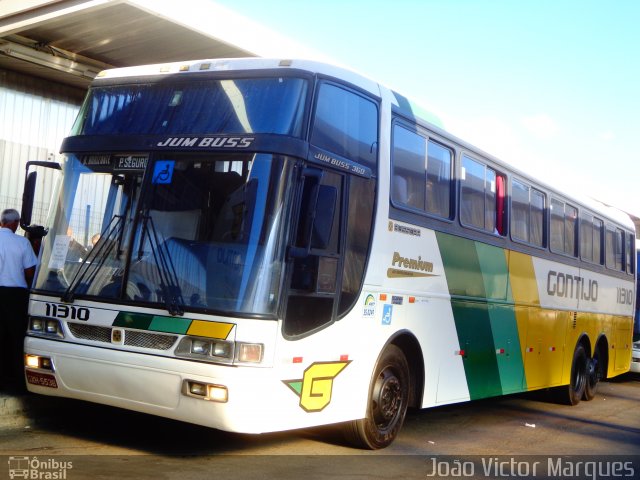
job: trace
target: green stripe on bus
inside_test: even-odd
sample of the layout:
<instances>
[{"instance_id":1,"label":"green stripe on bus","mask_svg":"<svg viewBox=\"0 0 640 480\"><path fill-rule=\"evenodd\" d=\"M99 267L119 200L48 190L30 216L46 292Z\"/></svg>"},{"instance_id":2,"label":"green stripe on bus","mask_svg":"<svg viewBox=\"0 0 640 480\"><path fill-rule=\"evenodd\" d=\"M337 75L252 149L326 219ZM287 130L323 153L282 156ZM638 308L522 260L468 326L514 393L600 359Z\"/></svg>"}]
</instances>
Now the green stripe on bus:
<instances>
[{"instance_id":1,"label":"green stripe on bus","mask_svg":"<svg viewBox=\"0 0 640 480\"><path fill-rule=\"evenodd\" d=\"M507 257L504 249L445 234L438 233L437 236L449 289L452 299L452 308L460 347L464 352L463 361L470 397L476 399L520 391L526 388L524 377L524 368L510 282Z\"/></svg>"},{"instance_id":2,"label":"green stripe on bus","mask_svg":"<svg viewBox=\"0 0 640 480\"><path fill-rule=\"evenodd\" d=\"M504 249L478 242L475 242L480 267L484 282L485 290L489 299L494 299L504 303L490 303L488 311L500 380L503 393L511 393L523 390L524 384L524 367L516 318L513 303L513 298L510 286L507 256Z\"/></svg>"},{"instance_id":3,"label":"green stripe on bus","mask_svg":"<svg viewBox=\"0 0 640 480\"><path fill-rule=\"evenodd\" d=\"M489 309L489 313L499 375L503 394L518 392L526 389L526 383L524 375L524 366L520 344L516 319L513 306L505 305L492 305Z\"/></svg>"},{"instance_id":4,"label":"green stripe on bus","mask_svg":"<svg viewBox=\"0 0 640 480\"><path fill-rule=\"evenodd\" d=\"M461 350L464 350L463 361L470 399L478 399L502 394L502 388L495 350L488 309L488 304L480 302L462 301L452 300L452 307Z\"/></svg>"},{"instance_id":5,"label":"green stripe on bus","mask_svg":"<svg viewBox=\"0 0 640 480\"><path fill-rule=\"evenodd\" d=\"M149 328L150 330L159 332L181 334L186 334L191 324L192 320L190 319L171 317L154 316Z\"/></svg>"},{"instance_id":6,"label":"green stripe on bus","mask_svg":"<svg viewBox=\"0 0 640 480\"><path fill-rule=\"evenodd\" d=\"M154 331L166 333L185 334L192 323L191 319L171 317L166 317L147 314L127 312L119 312L112 326L127 328Z\"/></svg>"},{"instance_id":7,"label":"green stripe on bus","mask_svg":"<svg viewBox=\"0 0 640 480\"><path fill-rule=\"evenodd\" d=\"M144 330L148 330L150 325L153 318L153 315L135 313L127 312L119 312L112 326L120 327L138 329Z\"/></svg>"},{"instance_id":8,"label":"green stripe on bus","mask_svg":"<svg viewBox=\"0 0 640 480\"><path fill-rule=\"evenodd\" d=\"M512 297L509 286L509 274L507 260L503 249L478 242L474 242L478 260L479 267L482 277L487 299L493 299L505 301L512 303Z\"/></svg>"},{"instance_id":9,"label":"green stripe on bus","mask_svg":"<svg viewBox=\"0 0 640 480\"><path fill-rule=\"evenodd\" d=\"M484 280L481 271L478 256L474 242L470 240L437 232L437 238L444 266L449 291L452 296L473 297L482 299L486 298L486 294L484 286Z\"/></svg>"},{"instance_id":10,"label":"green stripe on bus","mask_svg":"<svg viewBox=\"0 0 640 480\"><path fill-rule=\"evenodd\" d=\"M499 372L495 353L486 297L485 284L475 242L459 237L439 233L437 236L448 286L452 299L451 303L460 347L464 352L463 362L470 398L476 399L502 394Z\"/></svg>"}]
</instances>

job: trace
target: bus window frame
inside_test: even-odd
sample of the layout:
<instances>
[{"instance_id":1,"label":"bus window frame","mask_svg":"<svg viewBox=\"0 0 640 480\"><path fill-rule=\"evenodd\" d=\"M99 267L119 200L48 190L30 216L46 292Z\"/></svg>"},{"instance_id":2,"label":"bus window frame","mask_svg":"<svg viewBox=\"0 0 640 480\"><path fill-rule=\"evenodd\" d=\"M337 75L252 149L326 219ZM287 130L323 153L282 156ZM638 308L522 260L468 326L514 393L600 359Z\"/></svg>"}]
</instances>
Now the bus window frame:
<instances>
[{"instance_id":1,"label":"bus window frame","mask_svg":"<svg viewBox=\"0 0 640 480\"><path fill-rule=\"evenodd\" d=\"M548 239L549 251L553 254L560 255L567 258L573 259L577 261L581 261L580 250L580 208L574 202L565 200L562 196L552 193L549 197L550 199L548 209L549 209L548 220ZM553 213L551 209L554 200L558 202L562 203L562 225L563 229L562 246L561 251L554 247L552 240L552 221ZM566 229L567 221L567 207L571 208L576 212L574 234L574 247L572 253L566 251L567 241L567 233Z\"/></svg>"},{"instance_id":2,"label":"bus window frame","mask_svg":"<svg viewBox=\"0 0 640 480\"><path fill-rule=\"evenodd\" d=\"M312 86L313 90L310 96L311 100L308 113L308 126L305 137L310 149L316 149L330 153L340 158L346 159L371 171L374 178L378 178L378 173L380 166L380 138L382 126L381 111L381 98L370 94L370 93L348 82L340 81L333 77L327 75L317 74L314 82ZM369 101L376 107L376 138L373 144L375 149L375 164L372 169L370 165L362 163L356 159L341 154L325 147L316 144L312 142L312 138L316 121L316 115L319 98L319 93L323 84L331 85ZM331 167L340 171L345 171L337 167Z\"/></svg>"},{"instance_id":3,"label":"bus window frame","mask_svg":"<svg viewBox=\"0 0 640 480\"><path fill-rule=\"evenodd\" d=\"M604 239L604 265L608 271L623 273L625 272L626 263L625 252L625 241L627 232L617 224L606 222L604 229L605 238ZM609 231L614 232L613 255L613 260L614 264L612 266L607 260L607 240ZM621 257L620 260L620 268L616 268L615 261L616 263L616 240L621 237L619 236L622 235L622 243L620 252L618 252Z\"/></svg>"},{"instance_id":4,"label":"bus window frame","mask_svg":"<svg viewBox=\"0 0 640 480\"><path fill-rule=\"evenodd\" d=\"M358 295L362 292L371 257L373 243L378 202L378 173L381 153L379 146L382 126L381 111L381 98L374 96L352 84L340 81L333 77L319 74L313 86L312 99L310 105L308 125L305 137L310 148L331 154L340 159L344 159L371 171L371 175L363 175L323 162L315 162L307 158L300 161L299 168L309 165L341 178L341 188L340 201L336 203L339 233L337 234L338 244L337 253L326 256L338 259L338 275L335 293L325 293L296 291L291 284L294 273L294 259L290 258L286 260L286 271L279 311L279 317L284 319L281 329L283 338L292 342L311 336L341 320L357 305L357 299L342 313L340 303L343 290L345 256L347 251L347 231L349 227L349 209L352 177L360 177L364 180L374 182L372 213L371 223L367 245L367 252L358 289ZM320 88L324 84L328 84L358 96L372 103L376 110L375 167L363 164L352 158L343 155L311 142L315 121ZM289 308L289 298L296 295L300 297L315 298L332 298L333 305L330 319L326 322L304 331L296 333L290 333L284 330ZM299 209L294 209L295 220L291 227L292 234L296 231L299 220ZM300 198L302 191L302 185L294 184L298 190L294 197ZM310 255L319 256L320 250L310 249Z\"/></svg>"},{"instance_id":5,"label":"bus window frame","mask_svg":"<svg viewBox=\"0 0 640 480\"><path fill-rule=\"evenodd\" d=\"M589 264L603 266L603 255L604 251L603 232L605 229L605 223L602 218L598 217L597 215L586 209L582 209L579 213L578 243L579 257L580 260ZM591 218L589 220L591 228L589 229L592 241L591 246L591 256L584 256L582 250L583 243L584 239L582 234L583 222L587 221L586 217L587 215ZM594 234L596 221L599 222L599 230L598 239L600 243L600 259L596 260L593 257L594 244L593 241L595 238Z\"/></svg>"},{"instance_id":6,"label":"bus window frame","mask_svg":"<svg viewBox=\"0 0 640 480\"><path fill-rule=\"evenodd\" d=\"M388 196L390 205L397 210L419 216L426 219L433 219L451 224L455 221L457 214L457 190L456 186L458 180L456 176L457 166L457 159L458 150L454 146L437 136L431 134L428 129L401 116L394 112L390 127L390 142L389 153L390 159L389 182L389 192ZM424 138L426 147L426 153L424 169L424 181L426 182L428 151L429 142L433 142L450 151L451 155L450 171L449 212L449 217L441 216L428 211L415 208L410 205L394 200L392 193L392 184L394 177L394 130L396 125L406 129Z\"/></svg>"},{"instance_id":7,"label":"bus window frame","mask_svg":"<svg viewBox=\"0 0 640 480\"><path fill-rule=\"evenodd\" d=\"M516 176L511 176L508 194L509 198L508 221L509 238L512 242L534 248L540 251L547 251L548 239L548 231L547 218L549 217L548 210L548 194L539 187L524 179ZM532 192L534 191L542 195L543 200L542 217L542 246L530 241L526 241L513 235L513 230L512 230L514 218L513 210L513 182L517 182L529 188L529 224L527 227L529 230L529 236L531 239L531 200Z\"/></svg>"},{"instance_id":8,"label":"bus window frame","mask_svg":"<svg viewBox=\"0 0 640 480\"><path fill-rule=\"evenodd\" d=\"M625 235L624 250L624 267L627 274L631 276L635 276L637 270L637 266L635 263L636 241L635 235L631 232L625 231L623 229Z\"/></svg>"},{"instance_id":9,"label":"bus window frame","mask_svg":"<svg viewBox=\"0 0 640 480\"><path fill-rule=\"evenodd\" d=\"M458 154L456 170L457 194L457 200L456 211L459 223L463 228L482 233L496 239L510 239L510 226L511 222L510 213L511 202L507 199L510 195L510 191L508 187L510 175L482 157L471 151L462 149ZM463 200L463 195L462 191L463 185L462 171L463 167L462 161L465 156L470 160L484 166L485 170L485 175L484 180L486 186L486 170L490 169L495 173L496 179L496 205L495 226L494 231L464 222L462 214ZM497 230L499 212L497 210L497 178L502 176L505 187L505 197L503 200L503 225L502 232ZM486 208L483 208L484 212L484 219L486 222ZM486 196L486 187L484 193Z\"/></svg>"}]
</instances>

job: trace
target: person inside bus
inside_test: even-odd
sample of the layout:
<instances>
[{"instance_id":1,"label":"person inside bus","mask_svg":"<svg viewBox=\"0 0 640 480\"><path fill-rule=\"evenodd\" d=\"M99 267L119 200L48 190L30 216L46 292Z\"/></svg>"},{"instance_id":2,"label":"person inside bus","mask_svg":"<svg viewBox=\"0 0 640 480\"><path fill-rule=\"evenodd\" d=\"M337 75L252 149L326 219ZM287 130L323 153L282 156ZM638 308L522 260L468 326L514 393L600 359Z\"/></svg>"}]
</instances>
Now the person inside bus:
<instances>
[{"instance_id":1,"label":"person inside bus","mask_svg":"<svg viewBox=\"0 0 640 480\"><path fill-rule=\"evenodd\" d=\"M73 236L73 231L70 226L67 231L67 235L70 239L66 259L67 262L82 262L86 257L88 252L86 248L76 240Z\"/></svg>"},{"instance_id":2,"label":"person inside bus","mask_svg":"<svg viewBox=\"0 0 640 480\"><path fill-rule=\"evenodd\" d=\"M28 226L26 231L25 236L29 241L33 249L36 256L36 258L39 254L43 237L46 235L47 231L43 226L38 225Z\"/></svg>"}]
</instances>

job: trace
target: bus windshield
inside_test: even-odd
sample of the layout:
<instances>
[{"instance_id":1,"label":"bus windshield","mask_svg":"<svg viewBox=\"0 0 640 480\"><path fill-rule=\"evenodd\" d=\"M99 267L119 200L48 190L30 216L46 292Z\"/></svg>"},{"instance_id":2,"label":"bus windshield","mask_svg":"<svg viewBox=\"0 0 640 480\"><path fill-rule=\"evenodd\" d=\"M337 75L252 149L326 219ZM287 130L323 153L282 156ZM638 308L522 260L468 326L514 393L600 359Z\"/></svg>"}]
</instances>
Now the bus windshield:
<instances>
[{"instance_id":1,"label":"bus windshield","mask_svg":"<svg viewBox=\"0 0 640 480\"><path fill-rule=\"evenodd\" d=\"M304 132L303 126L305 100L307 93L307 81L299 78L283 77L218 80L212 79L186 82L172 81L91 87L72 131L72 135L103 135L198 134L225 133L247 134L258 133L287 135L301 138Z\"/></svg>"},{"instance_id":2,"label":"bus windshield","mask_svg":"<svg viewBox=\"0 0 640 480\"><path fill-rule=\"evenodd\" d=\"M293 170L293 159L269 154L229 153L164 153L154 155L70 155L65 166L64 188L58 202L55 225L43 254L35 289L57 293L67 302L78 296L117 300L160 306L175 314L191 309L271 315L275 314L281 286L288 220L286 216L289 191L286 187Z\"/></svg>"}]
</instances>

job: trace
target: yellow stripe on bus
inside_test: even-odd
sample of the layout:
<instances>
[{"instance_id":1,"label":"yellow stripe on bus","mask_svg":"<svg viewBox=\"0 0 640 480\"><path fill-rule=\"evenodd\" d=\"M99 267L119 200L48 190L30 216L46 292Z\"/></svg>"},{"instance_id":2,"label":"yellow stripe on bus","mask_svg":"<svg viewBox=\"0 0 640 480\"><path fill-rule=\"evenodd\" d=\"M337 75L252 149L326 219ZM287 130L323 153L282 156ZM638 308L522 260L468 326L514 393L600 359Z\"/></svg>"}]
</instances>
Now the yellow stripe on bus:
<instances>
[{"instance_id":1,"label":"yellow stripe on bus","mask_svg":"<svg viewBox=\"0 0 640 480\"><path fill-rule=\"evenodd\" d=\"M513 298L516 305L528 305L539 306L540 302L535 273L531 256L519 252L509 251L509 272Z\"/></svg>"},{"instance_id":2,"label":"yellow stripe on bus","mask_svg":"<svg viewBox=\"0 0 640 480\"><path fill-rule=\"evenodd\" d=\"M189 335L222 339L226 339L233 328L234 324L217 322L213 322L194 320L186 333Z\"/></svg>"}]
</instances>

